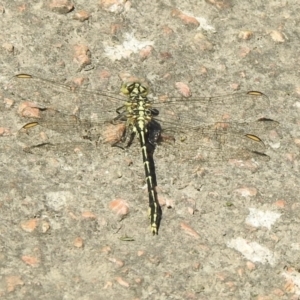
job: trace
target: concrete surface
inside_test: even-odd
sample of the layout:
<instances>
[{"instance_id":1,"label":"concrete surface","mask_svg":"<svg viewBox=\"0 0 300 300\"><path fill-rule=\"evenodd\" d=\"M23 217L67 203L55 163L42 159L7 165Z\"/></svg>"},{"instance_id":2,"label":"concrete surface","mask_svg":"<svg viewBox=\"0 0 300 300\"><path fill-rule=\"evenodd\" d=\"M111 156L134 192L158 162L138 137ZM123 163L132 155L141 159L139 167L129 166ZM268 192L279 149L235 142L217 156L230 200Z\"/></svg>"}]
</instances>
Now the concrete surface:
<instances>
[{"instance_id":1,"label":"concrete surface","mask_svg":"<svg viewBox=\"0 0 300 300\"><path fill-rule=\"evenodd\" d=\"M299 252L300 248L299 161L300 88L299 81L299 38L300 4L297 0L283 1L125 1L19 1L1 2L0 119L0 175L0 297L4 299L267 299L300 299ZM117 95L123 78L130 76L146 78L155 97L162 100L167 95L177 95L189 89L194 97L233 93L237 91L260 90L268 96L270 104L264 115L279 122L279 127L260 136L265 142L270 161L262 163L255 160L202 164L197 161L185 161L182 154L171 146L159 146L154 154L158 185L157 189L163 210L163 218L158 236L151 236L147 216L147 194L139 146L137 141L126 151L106 145L68 150L65 146L76 137L38 128L28 138L54 141L64 146L37 153L23 152L24 140L17 131L28 122L19 110L25 99L73 113L78 107L69 93L53 93L49 88L42 90L30 87L25 95L14 89L12 76L18 73L27 73L61 82L85 80L83 86ZM96 98L90 97L79 100L97 113ZM119 216L118 204L125 215ZM243 110L242 103L237 108Z\"/></svg>"}]
</instances>

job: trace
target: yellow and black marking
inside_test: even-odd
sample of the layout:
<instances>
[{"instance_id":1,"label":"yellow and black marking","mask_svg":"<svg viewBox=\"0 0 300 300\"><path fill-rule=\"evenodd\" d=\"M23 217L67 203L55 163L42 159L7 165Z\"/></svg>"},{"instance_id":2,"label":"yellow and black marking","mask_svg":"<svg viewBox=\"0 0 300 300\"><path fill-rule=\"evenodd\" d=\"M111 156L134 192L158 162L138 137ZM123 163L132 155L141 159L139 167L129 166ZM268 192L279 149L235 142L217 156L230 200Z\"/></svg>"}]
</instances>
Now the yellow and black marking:
<instances>
[{"instance_id":1,"label":"yellow and black marking","mask_svg":"<svg viewBox=\"0 0 300 300\"><path fill-rule=\"evenodd\" d=\"M157 133L156 139L152 138L150 143L148 138L149 134L148 129L148 125L152 120L152 107L151 103L147 97L148 89L139 82L133 82L135 83L123 84L121 88L121 92L129 96L129 100L117 111L121 114L126 113L126 130L125 139L128 135L128 131L131 134L138 134L142 151L142 155L148 191L149 197L149 215L152 233L154 235L158 233L162 212L157 198L157 194L155 190L156 181L155 177L154 164L152 156L159 133Z\"/></svg>"}]
</instances>

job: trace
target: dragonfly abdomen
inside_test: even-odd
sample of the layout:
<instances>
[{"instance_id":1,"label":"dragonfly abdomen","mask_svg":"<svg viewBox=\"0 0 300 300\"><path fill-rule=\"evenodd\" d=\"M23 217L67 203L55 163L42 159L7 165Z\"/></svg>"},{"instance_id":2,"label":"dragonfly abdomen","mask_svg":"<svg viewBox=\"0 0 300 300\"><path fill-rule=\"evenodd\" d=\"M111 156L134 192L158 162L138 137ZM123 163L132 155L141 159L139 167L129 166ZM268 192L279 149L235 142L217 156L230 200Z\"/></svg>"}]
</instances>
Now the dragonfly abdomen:
<instances>
[{"instance_id":1,"label":"dragonfly abdomen","mask_svg":"<svg viewBox=\"0 0 300 300\"><path fill-rule=\"evenodd\" d=\"M141 148L146 180L147 184L149 199L149 214L151 230L153 235L158 234L158 231L162 213L157 197L157 194L155 190L156 183L154 166L154 162L152 157L155 147L155 141L151 140L150 143L148 139L149 134L147 128L152 119L151 103L146 96L147 94L147 89L137 82L136 83L132 83L127 86L124 85L122 91L129 95L129 100L125 106L127 110L128 116L127 122L128 126L133 126L132 130L138 134Z\"/></svg>"}]
</instances>

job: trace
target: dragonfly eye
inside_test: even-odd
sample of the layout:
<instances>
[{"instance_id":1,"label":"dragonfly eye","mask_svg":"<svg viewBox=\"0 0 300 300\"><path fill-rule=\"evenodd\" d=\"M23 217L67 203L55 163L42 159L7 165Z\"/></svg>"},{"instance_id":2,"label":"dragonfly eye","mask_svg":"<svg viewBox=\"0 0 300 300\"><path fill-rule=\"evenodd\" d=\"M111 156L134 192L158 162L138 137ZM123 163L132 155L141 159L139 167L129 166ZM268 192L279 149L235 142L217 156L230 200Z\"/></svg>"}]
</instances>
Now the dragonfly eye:
<instances>
[{"instance_id":1,"label":"dragonfly eye","mask_svg":"<svg viewBox=\"0 0 300 300\"><path fill-rule=\"evenodd\" d=\"M138 85L138 93L144 97L146 97L148 93L148 88L147 88L141 84L139 83L138 82L139 87Z\"/></svg>"},{"instance_id":2,"label":"dragonfly eye","mask_svg":"<svg viewBox=\"0 0 300 300\"><path fill-rule=\"evenodd\" d=\"M128 85L125 83L123 83L120 89L121 93L125 94L126 95L130 94L130 92L128 88Z\"/></svg>"}]
</instances>

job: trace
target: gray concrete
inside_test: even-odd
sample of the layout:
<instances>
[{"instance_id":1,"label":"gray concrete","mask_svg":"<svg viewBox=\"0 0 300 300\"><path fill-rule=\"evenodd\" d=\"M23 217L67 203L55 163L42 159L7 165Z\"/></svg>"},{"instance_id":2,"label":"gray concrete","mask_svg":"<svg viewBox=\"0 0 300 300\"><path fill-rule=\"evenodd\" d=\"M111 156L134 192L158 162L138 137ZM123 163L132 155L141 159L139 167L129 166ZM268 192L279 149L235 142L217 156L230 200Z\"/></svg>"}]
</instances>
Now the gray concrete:
<instances>
[{"instance_id":1,"label":"gray concrete","mask_svg":"<svg viewBox=\"0 0 300 300\"><path fill-rule=\"evenodd\" d=\"M299 112L300 108L299 61L299 27L300 5L298 1L183 1L133 1L120 5L118 14L104 1L74 1L74 10L66 13L69 8L59 9L56 4L65 1L29 1L2 1L1 25L0 124L0 175L0 296L4 299L287 299L300 299L299 252ZM95 147L77 137L39 127L21 138L17 131L29 121L18 113L21 101L28 100L71 113L76 111L78 102L88 111L97 114L99 99L87 93L80 100L68 93L53 93L52 89L29 88L25 94L18 91L11 77L18 73L30 73L62 83L83 77L87 88L106 91L118 96L121 83L127 73L147 80L152 91L152 97L179 96L175 84L182 81L189 87L194 97L222 94L258 89L268 96L271 105L264 111L264 116L278 121L280 126L259 135L265 142L270 161L228 161L203 164L198 160L186 161L184 143L182 153L168 143L157 148L155 155L159 199L163 204L163 218L158 236L151 236L147 214L147 194L139 144L136 140L128 150L113 148L106 144ZM46 140L55 143L55 148L28 153L21 149L27 143ZM109 208L111 201L120 198L128 203L129 213L122 219ZM229 117L236 118L244 108L242 102L233 107ZM81 9L91 16L82 23L79 19ZM74 140L79 143L79 151L72 146ZM90 56L90 61L81 47L85 46ZM135 241L124 241L125 236L132 237ZM253 120L261 116L252 115Z\"/></svg>"}]
</instances>

